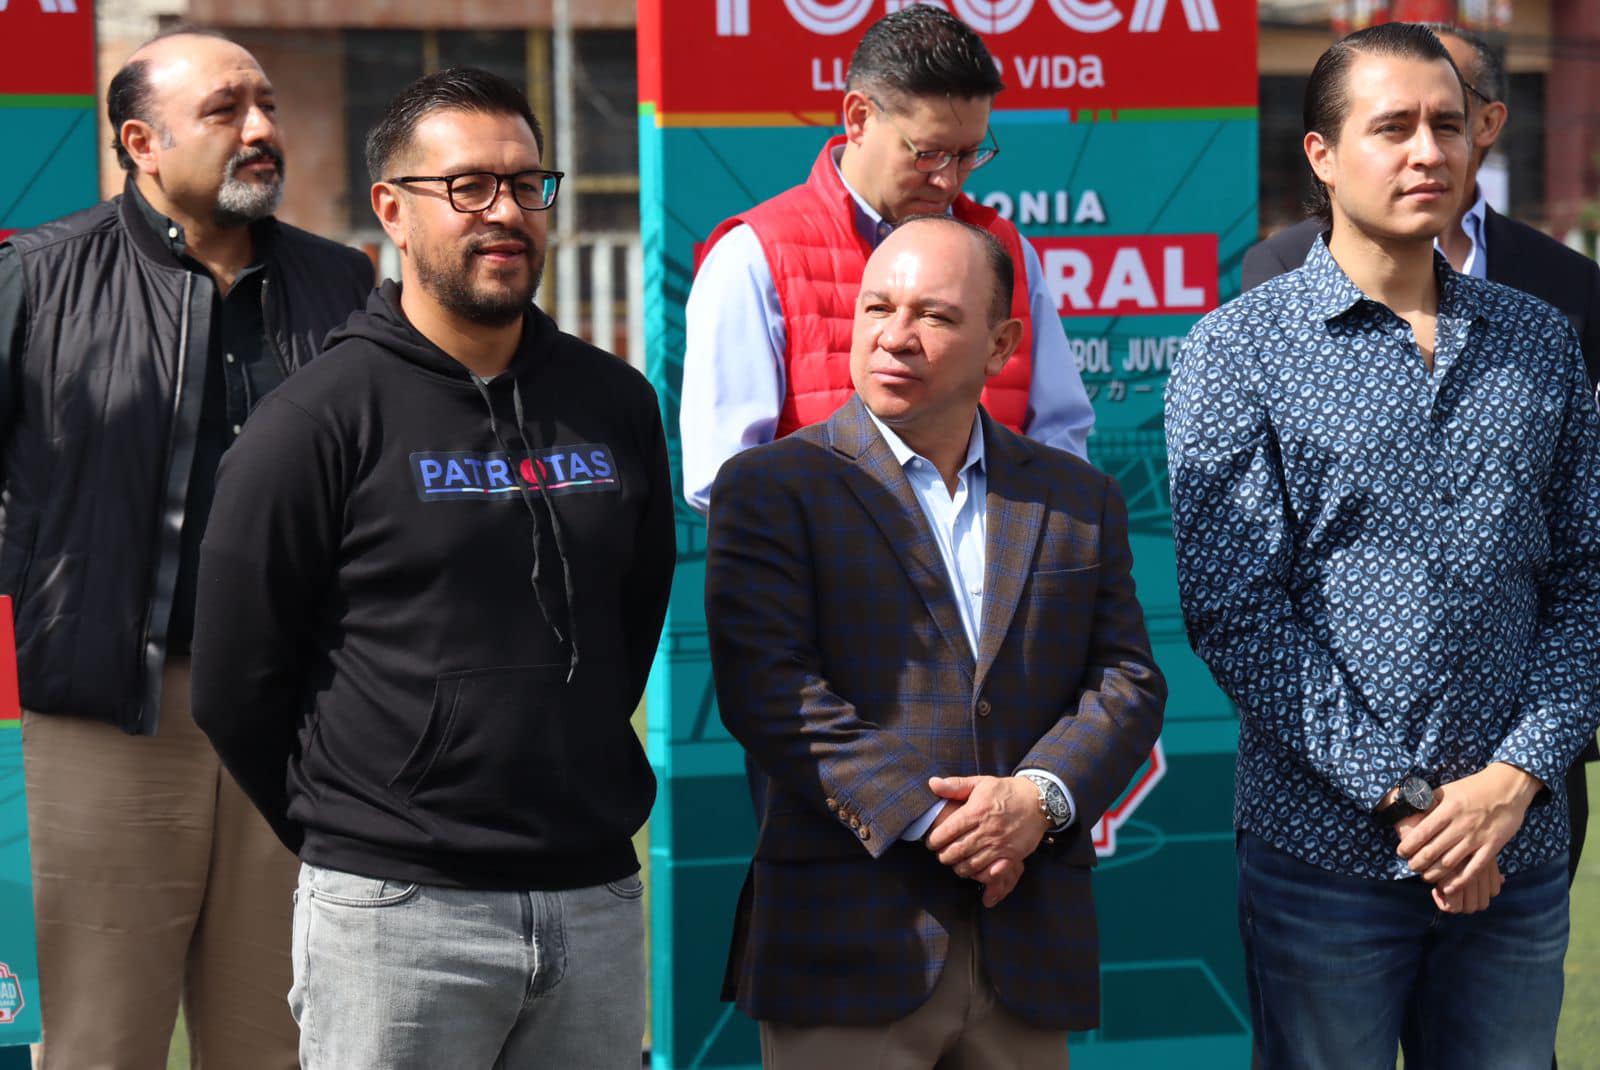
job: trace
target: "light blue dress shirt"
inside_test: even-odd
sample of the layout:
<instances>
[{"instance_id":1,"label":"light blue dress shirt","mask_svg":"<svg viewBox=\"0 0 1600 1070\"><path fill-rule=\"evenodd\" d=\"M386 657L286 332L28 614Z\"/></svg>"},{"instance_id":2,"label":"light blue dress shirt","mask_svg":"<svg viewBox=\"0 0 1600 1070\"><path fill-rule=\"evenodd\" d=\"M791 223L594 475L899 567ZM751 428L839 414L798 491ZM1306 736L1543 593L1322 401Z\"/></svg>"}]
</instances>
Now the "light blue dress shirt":
<instances>
[{"instance_id":1,"label":"light blue dress shirt","mask_svg":"<svg viewBox=\"0 0 1600 1070\"><path fill-rule=\"evenodd\" d=\"M722 238L702 262L686 304L684 373L679 401L684 493L688 503L703 514L708 507L711 486L721 465L738 451L773 440L786 392L784 357L788 341L781 303L759 239L749 226L737 226ZM1095 418L1035 249L1023 238L1033 342L1027 430L1029 437L1086 458L1086 440ZM893 228L846 183L854 202L857 231L874 249Z\"/></svg>"},{"instance_id":2,"label":"light blue dress shirt","mask_svg":"<svg viewBox=\"0 0 1600 1070\"><path fill-rule=\"evenodd\" d=\"M1487 257L1485 225L1486 199L1481 184L1476 189L1476 198L1472 206L1464 216L1461 223L1462 228L1471 243L1471 249L1461 268L1461 273L1481 279L1487 279ZM1440 247L1436 239L1436 247Z\"/></svg>"},{"instance_id":3,"label":"light blue dress shirt","mask_svg":"<svg viewBox=\"0 0 1600 1070\"><path fill-rule=\"evenodd\" d=\"M986 478L981 424L975 417L967 451L952 494L934 463L914 452L898 435L868 410L870 417L903 470L930 527L948 576L965 635L975 658L978 654L985 564L986 517ZM935 804L901 834L904 840L921 840L945 803ZM1075 814L1071 793L1056 775L1040 768L1021 771L1043 775L1060 786ZM1071 818L1060 827L1073 823Z\"/></svg>"}]
</instances>

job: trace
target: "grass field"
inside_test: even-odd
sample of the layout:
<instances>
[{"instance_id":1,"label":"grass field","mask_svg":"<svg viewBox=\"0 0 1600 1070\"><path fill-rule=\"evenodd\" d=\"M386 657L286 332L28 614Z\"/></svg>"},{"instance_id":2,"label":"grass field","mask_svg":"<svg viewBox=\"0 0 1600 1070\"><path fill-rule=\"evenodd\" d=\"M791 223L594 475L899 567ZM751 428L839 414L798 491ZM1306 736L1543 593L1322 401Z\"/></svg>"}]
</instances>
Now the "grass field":
<instances>
[{"instance_id":1,"label":"grass field","mask_svg":"<svg viewBox=\"0 0 1600 1070\"><path fill-rule=\"evenodd\" d=\"M1566 989L1558 1038L1558 1056L1563 1070L1600 1070L1600 820L1591 819L1582 866L1573 886L1571 909L1572 931L1566 962ZM1589 791L1591 800L1600 804L1600 762L1589 766Z\"/></svg>"},{"instance_id":2,"label":"grass field","mask_svg":"<svg viewBox=\"0 0 1600 1070\"><path fill-rule=\"evenodd\" d=\"M1558 1051L1562 1070L1600 1070L1600 817L1590 821L1590 838L1583 865L1572 890L1572 935L1566 962L1566 991L1558 1038ZM188 1045L180 1017L168 1064L168 1070L188 1070ZM1590 799L1600 802L1600 763L1589 766ZM636 840L641 859L647 858L645 829ZM646 916L648 920L648 873L646 873Z\"/></svg>"}]
</instances>

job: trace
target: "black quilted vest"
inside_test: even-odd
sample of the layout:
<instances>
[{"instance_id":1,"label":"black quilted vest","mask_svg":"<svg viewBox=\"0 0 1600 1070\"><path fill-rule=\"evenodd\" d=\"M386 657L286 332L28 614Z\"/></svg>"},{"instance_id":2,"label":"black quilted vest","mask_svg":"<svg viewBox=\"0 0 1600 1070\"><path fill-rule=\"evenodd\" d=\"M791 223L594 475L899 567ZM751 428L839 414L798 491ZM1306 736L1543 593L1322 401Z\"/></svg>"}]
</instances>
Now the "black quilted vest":
<instances>
[{"instance_id":1,"label":"black quilted vest","mask_svg":"<svg viewBox=\"0 0 1600 1070\"><path fill-rule=\"evenodd\" d=\"M14 597L21 701L29 710L84 716L110 722L135 735L156 733L166 643L211 330L214 287L209 279L185 269L152 231L126 194L10 238L23 270L27 316L26 343L13 373L16 395L0 494L0 590ZM324 336L364 303L373 283L370 263L361 253L272 221L272 252L262 292L268 346L291 372L319 353Z\"/></svg>"}]
</instances>

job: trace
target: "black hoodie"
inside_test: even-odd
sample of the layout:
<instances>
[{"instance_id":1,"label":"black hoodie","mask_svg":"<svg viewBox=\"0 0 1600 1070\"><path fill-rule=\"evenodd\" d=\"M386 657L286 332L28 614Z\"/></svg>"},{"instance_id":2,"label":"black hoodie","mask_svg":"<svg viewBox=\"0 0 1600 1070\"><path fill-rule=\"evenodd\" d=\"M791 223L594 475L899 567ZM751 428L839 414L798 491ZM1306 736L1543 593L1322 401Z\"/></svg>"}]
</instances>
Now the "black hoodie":
<instances>
[{"instance_id":1,"label":"black hoodie","mask_svg":"<svg viewBox=\"0 0 1600 1070\"><path fill-rule=\"evenodd\" d=\"M328 342L328 351L264 400L224 459L202 552L193 658L193 712L228 768L289 847L314 864L381 878L486 889L579 887L622 878L638 869L630 841L654 803L654 776L630 725L661 633L675 558L672 494L661 418L653 388L625 363L560 331L546 314L531 307L510 369L484 385L415 330L400 310L399 287L387 282Z\"/></svg>"}]
</instances>

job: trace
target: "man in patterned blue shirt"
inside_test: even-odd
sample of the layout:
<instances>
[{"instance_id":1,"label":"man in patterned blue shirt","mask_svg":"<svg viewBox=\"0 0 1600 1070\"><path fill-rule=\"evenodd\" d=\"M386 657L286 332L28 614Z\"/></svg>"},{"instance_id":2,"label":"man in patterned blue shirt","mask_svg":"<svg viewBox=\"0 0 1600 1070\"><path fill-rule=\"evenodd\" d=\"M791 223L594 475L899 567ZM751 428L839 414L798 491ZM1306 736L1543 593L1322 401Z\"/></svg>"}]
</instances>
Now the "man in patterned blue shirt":
<instances>
[{"instance_id":1,"label":"man in patterned blue shirt","mask_svg":"<svg viewBox=\"0 0 1600 1070\"><path fill-rule=\"evenodd\" d=\"M1260 286L1202 320L1189 335L1167 391L1167 428L1180 590L1190 640L1241 712L1235 815L1239 841L1240 918L1259 1056L1266 1067L1391 1068L1403 1030L1408 1067L1546 1067L1553 1049L1567 936L1565 772L1600 718L1600 418L1589 396L1577 336L1555 308L1506 287L1454 273L1432 247L1466 188L1465 90L1444 46L1424 27L1390 23L1353 34L1322 55L1307 86L1305 148L1332 228L1299 269Z\"/></svg>"}]
</instances>

